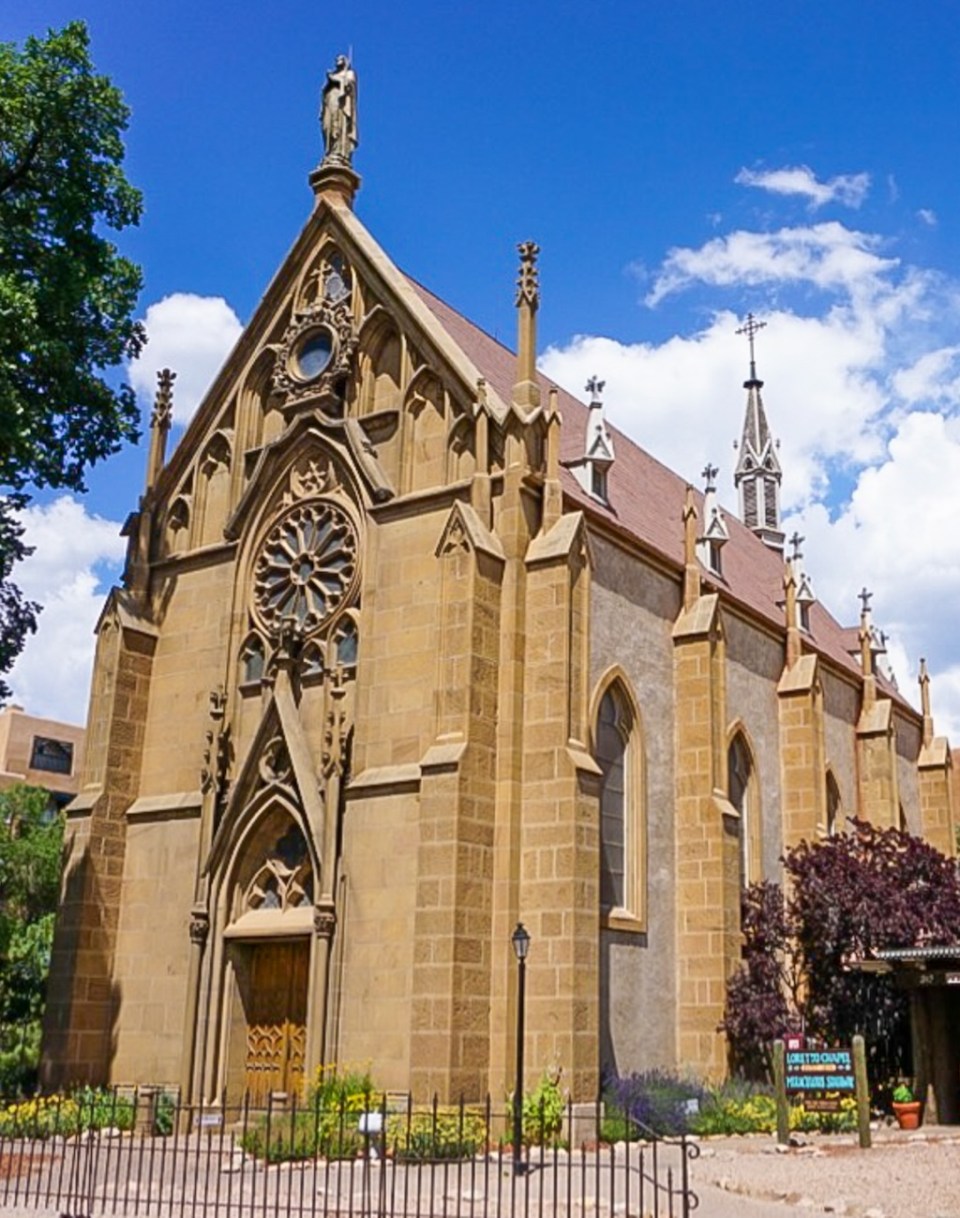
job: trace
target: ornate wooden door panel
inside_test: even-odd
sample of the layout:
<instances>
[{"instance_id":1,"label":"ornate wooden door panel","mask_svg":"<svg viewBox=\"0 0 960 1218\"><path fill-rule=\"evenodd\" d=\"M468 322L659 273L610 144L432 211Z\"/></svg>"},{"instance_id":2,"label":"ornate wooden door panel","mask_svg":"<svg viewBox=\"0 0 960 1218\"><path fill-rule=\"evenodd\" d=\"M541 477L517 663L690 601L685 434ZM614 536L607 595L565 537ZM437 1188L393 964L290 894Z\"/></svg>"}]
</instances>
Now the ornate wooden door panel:
<instances>
[{"instance_id":1,"label":"ornate wooden door panel","mask_svg":"<svg viewBox=\"0 0 960 1218\"><path fill-rule=\"evenodd\" d=\"M309 942L305 939L291 943L266 943L253 946L250 976L250 991L247 1014L246 1061L245 1065L246 1087L253 1105L265 1104L271 1091L295 1092L299 1089L303 1079L306 1032L307 983L309 967Z\"/></svg>"}]
</instances>

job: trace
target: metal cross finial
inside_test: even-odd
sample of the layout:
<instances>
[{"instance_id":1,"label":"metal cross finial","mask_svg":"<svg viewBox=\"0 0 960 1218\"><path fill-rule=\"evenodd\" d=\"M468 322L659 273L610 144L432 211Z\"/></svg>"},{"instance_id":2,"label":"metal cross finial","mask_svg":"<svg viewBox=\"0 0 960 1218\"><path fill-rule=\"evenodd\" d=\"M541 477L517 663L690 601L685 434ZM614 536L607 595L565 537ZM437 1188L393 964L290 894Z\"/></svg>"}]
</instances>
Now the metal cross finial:
<instances>
[{"instance_id":1,"label":"metal cross finial","mask_svg":"<svg viewBox=\"0 0 960 1218\"><path fill-rule=\"evenodd\" d=\"M587 392L590 393L592 401L599 401L601 395L605 386L605 381L600 380L594 375L588 381L585 387Z\"/></svg>"},{"instance_id":2,"label":"metal cross finial","mask_svg":"<svg viewBox=\"0 0 960 1218\"><path fill-rule=\"evenodd\" d=\"M867 590L865 586L858 595L858 596L862 604L862 612L867 614L870 610L870 603L873 594Z\"/></svg>"},{"instance_id":3,"label":"metal cross finial","mask_svg":"<svg viewBox=\"0 0 960 1218\"><path fill-rule=\"evenodd\" d=\"M795 530L793 534L788 540L793 550L792 559L796 561L802 558L802 552L800 548L805 539Z\"/></svg>"},{"instance_id":4,"label":"metal cross finial","mask_svg":"<svg viewBox=\"0 0 960 1218\"><path fill-rule=\"evenodd\" d=\"M704 469L702 470L701 475L705 480L706 485L705 490L710 491L715 489L714 480L719 472L717 467L708 462Z\"/></svg>"},{"instance_id":5,"label":"metal cross finial","mask_svg":"<svg viewBox=\"0 0 960 1218\"><path fill-rule=\"evenodd\" d=\"M756 380L755 355L754 339L757 333L766 326L766 322L757 320L752 313L748 313L744 324L735 332L739 335L744 334L748 337L750 352L750 380Z\"/></svg>"}]
</instances>

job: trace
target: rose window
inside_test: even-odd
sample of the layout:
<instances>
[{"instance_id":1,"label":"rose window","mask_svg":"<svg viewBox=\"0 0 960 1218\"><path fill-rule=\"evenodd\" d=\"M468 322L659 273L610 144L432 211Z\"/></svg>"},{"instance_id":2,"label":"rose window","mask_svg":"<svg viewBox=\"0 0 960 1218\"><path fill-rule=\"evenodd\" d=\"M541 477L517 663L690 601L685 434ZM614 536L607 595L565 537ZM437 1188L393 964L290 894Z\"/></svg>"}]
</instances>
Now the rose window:
<instances>
[{"instance_id":1,"label":"rose window","mask_svg":"<svg viewBox=\"0 0 960 1218\"><path fill-rule=\"evenodd\" d=\"M292 621L305 633L310 632L331 616L349 592L357 569L357 539L354 527L347 514L330 502L295 507L273 527L263 543L255 568L254 603L257 614L269 629L276 631L284 621Z\"/></svg>"}]
</instances>

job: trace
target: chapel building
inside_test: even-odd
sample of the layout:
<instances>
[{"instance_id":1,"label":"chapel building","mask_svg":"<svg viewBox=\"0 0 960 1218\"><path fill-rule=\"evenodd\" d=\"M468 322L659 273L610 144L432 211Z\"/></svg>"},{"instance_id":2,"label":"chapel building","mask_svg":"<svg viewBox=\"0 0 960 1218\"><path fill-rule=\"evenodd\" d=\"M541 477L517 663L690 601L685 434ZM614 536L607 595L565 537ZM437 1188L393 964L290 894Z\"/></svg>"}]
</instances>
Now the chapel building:
<instances>
[{"instance_id":1,"label":"chapel building","mask_svg":"<svg viewBox=\"0 0 960 1218\"><path fill-rule=\"evenodd\" d=\"M174 1083L193 1102L295 1090L322 1062L369 1062L378 1087L449 1098L504 1094L512 1084L517 993L511 934L519 921L530 931L525 1054L530 1082L557 1064L575 1100L593 1098L602 1070L659 1067L723 1076L725 982L740 960L739 899L745 883L778 876L784 848L842 830L847 815L908 828L953 854L956 817L950 746L934 735L925 673L919 714L889 680L866 594L858 628L843 629L816 599L796 542L786 559L779 507L780 464L752 358L736 473L741 520L720 510L712 467L698 492L605 422L598 380L584 405L536 371L537 246L520 245L515 354L400 271L356 217L350 119L325 111L326 157L313 175L311 216L174 452L167 458L174 374L162 373L152 421L145 493L125 526L130 548L122 587L112 590L100 619L81 790L68 811L69 852L45 1019L44 1082ZM327 85L349 96L348 64Z\"/></svg>"}]
</instances>

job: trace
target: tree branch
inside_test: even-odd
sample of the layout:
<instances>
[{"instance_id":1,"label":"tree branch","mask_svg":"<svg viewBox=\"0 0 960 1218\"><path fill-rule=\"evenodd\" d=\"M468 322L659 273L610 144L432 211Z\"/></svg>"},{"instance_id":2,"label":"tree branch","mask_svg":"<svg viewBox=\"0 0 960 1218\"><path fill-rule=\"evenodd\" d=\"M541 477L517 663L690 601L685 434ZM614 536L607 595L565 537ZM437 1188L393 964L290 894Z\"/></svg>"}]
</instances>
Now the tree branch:
<instances>
[{"instance_id":1,"label":"tree branch","mask_svg":"<svg viewBox=\"0 0 960 1218\"><path fill-rule=\"evenodd\" d=\"M37 158L43 137L42 132L38 129L31 137L19 161L4 175L0 176L0 196L15 186L29 172Z\"/></svg>"}]
</instances>

